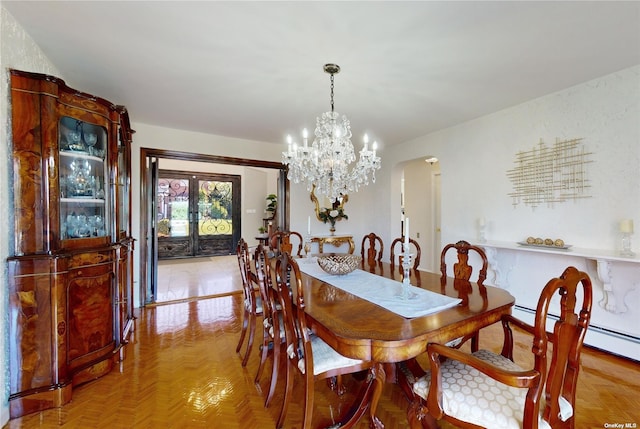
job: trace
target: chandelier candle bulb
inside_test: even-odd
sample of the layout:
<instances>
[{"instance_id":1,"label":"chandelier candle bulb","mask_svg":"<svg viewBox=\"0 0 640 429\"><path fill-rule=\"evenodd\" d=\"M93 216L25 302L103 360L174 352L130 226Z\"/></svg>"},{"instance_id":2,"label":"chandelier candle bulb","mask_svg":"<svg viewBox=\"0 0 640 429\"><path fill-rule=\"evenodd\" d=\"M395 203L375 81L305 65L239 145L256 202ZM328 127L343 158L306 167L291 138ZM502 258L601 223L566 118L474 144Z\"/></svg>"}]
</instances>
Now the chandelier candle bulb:
<instances>
[{"instance_id":1,"label":"chandelier candle bulb","mask_svg":"<svg viewBox=\"0 0 640 429\"><path fill-rule=\"evenodd\" d=\"M304 128L302 134L303 132L303 136L305 150L308 146L308 132L306 128Z\"/></svg>"},{"instance_id":2,"label":"chandelier candle bulb","mask_svg":"<svg viewBox=\"0 0 640 429\"><path fill-rule=\"evenodd\" d=\"M311 219L309 215L308 219L307 232L307 233L310 237L311 233Z\"/></svg>"},{"instance_id":3,"label":"chandelier candle bulb","mask_svg":"<svg viewBox=\"0 0 640 429\"><path fill-rule=\"evenodd\" d=\"M634 232L634 228L633 221L632 219L625 219L620 222L620 232L630 234Z\"/></svg>"}]
</instances>

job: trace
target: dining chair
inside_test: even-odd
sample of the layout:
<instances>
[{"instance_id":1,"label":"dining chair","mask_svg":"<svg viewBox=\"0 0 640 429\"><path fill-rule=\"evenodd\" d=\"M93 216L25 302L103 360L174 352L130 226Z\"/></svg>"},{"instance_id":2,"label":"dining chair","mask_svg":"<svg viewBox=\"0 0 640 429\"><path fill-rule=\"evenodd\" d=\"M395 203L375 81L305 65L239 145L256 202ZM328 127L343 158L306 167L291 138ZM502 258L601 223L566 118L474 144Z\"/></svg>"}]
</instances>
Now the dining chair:
<instances>
[{"instance_id":1,"label":"dining chair","mask_svg":"<svg viewBox=\"0 0 640 429\"><path fill-rule=\"evenodd\" d=\"M271 379L269 383L269 389L265 399L265 407L269 406L277 385L279 374L281 355L281 350L286 343L282 318L281 307L278 303L273 284L272 279L271 261L269 249L259 244L254 253L254 259L256 276L263 307L263 342L261 348L260 361L254 382L258 385L269 354L273 356Z\"/></svg>"},{"instance_id":2,"label":"dining chair","mask_svg":"<svg viewBox=\"0 0 640 429\"><path fill-rule=\"evenodd\" d=\"M242 367L246 366L252 349L256 328L256 321L263 313L263 306L259 294L259 290L255 284L255 277L250 266L250 255L247 243L242 237L238 242L236 250L244 294L243 306L244 310L243 315L243 321L240 338L236 349L236 353L240 352L248 328L249 334L245 352L242 361Z\"/></svg>"},{"instance_id":3,"label":"dining chair","mask_svg":"<svg viewBox=\"0 0 640 429\"><path fill-rule=\"evenodd\" d=\"M456 257L456 261L453 265L451 274L454 279L454 286L459 289L468 284L473 273L473 266L469 264L469 252L475 253L479 258L480 263L476 282L479 287L483 287L486 279L488 266L488 260L486 254L483 249L463 240L453 243L447 244L442 250L440 259L441 283L442 288L446 287L447 277L447 266L446 261L449 253L455 253ZM449 346L459 347L470 339L472 352L478 351L479 346L479 331L453 341Z\"/></svg>"},{"instance_id":4,"label":"dining chair","mask_svg":"<svg viewBox=\"0 0 640 429\"><path fill-rule=\"evenodd\" d=\"M302 253L304 242L303 238L301 234L295 231L276 231L270 238L269 244L272 250L273 250L278 254L285 252L295 255L302 258ZM294 254L293 249L292 237L298 242L297 250Z\"/></svg>"},{"instance_id":5,"label":"dining chair","mask_svg":"<svg viewBox=\"0 0 640 429\"><path fill-rule=\"evenodd\" d=\"M390 261L391 265L396 265L396 256L397 254L397 265L401 267L403 260L403 249L404 237L400 237L393 240L390 250ZM409 238L410 251L412 254L413 263L412 266L413 270L417 270L420 263L421 253L421 249L419 244L415 239ZM400 245L398 253L395 252L396 248L399 244Z\"/></svg>"},{"instance_id":6,"label":"dining chair","mask_svg":"<svg viewBox=\"0 0 640 429\"><path fill-rule=\"evenodd\" d=\"M413 384L414 399L407 413L412 427L416 427L421 419L423 427L435 428L437 420L443 419L461 428L515 428L574 429L576 389L582 345L590 321L592 302L592 286L589 275L569 266L560 277L551 279L542 290L537 306L533 326L510 315L503 315L504 342L501 354L481 350L470 354L436 343L427 344L427 352L431 370ZM511 324L533 337L531 349L533 364L530 370L514 363L513 350L514 344ZM550 313L559 315L550 333L546 331L547 318Z\"/></svg>"},{"instance_id":7,"label":"dining chair","mask_svg":"<svg viewBox=\"0 0 640 429\"><path fill-rule=\"evenodd\" d=\"M282 406L276 427L282 429L286 415L293 388L294 372L300 373L304 380L305 392L302 428L307 429L311 427L314 396L314 381L358 372L371 368L374 363L370 361L365 361L348 358L340 354L320 338L312 334L306 323L304 291L298 264L288 253L284 253L276 259L275 273L278 301L281 305L285 329L287 361L285 378L286 384Z\"/></svg>"},{"instance_id":8,"label":"dining chair","mask_svg":"<svg viewBox=\"0 0 640 429\"><path fill-rule=\"evenodd\" d=\"M384 249L383 241L380 237L373 232L371 232L363 237L361 247L361 255L363 263L366 261L370 267L374 267L377 263L381 262Z\"/></svg>"}]
</instances>

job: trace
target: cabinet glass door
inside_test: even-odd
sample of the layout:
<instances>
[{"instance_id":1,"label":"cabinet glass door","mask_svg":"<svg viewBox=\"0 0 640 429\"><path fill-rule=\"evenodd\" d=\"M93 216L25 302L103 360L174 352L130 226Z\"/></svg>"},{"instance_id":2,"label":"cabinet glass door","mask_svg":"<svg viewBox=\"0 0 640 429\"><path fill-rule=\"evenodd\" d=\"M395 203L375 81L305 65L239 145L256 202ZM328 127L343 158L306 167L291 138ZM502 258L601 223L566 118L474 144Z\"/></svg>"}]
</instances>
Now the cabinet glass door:
<instances>
[{"instance_id":1,"label":"cabinet glass door","mask_svg":"<svg viewBox=\"0 0 640 429\"><path fill-rule=\"evenodd\" d=\"M108 236L109 214L106 210L106 201L108 201L108 172L106 164L108 141L106 128L65 116L60 119L59 126L59 148L60 226L60 235L62 239L75 239Z\"/></svg>"},{"instance_id":2,"label":"cabinet glass door","mask_svg":"<svg viewBox=\"0 0 640 429\"><path fill-rule=\"evenodd\" d=\"M116 240L122 239L126 237L130 234L130 216L129 209L130 191L128 169L129 160L128 157L129 150L119 132L118 135L118 157L116 185L117 186L116 195L116 199L118 218L117 224L118 228Z\"/></svg>"}]
</instances>

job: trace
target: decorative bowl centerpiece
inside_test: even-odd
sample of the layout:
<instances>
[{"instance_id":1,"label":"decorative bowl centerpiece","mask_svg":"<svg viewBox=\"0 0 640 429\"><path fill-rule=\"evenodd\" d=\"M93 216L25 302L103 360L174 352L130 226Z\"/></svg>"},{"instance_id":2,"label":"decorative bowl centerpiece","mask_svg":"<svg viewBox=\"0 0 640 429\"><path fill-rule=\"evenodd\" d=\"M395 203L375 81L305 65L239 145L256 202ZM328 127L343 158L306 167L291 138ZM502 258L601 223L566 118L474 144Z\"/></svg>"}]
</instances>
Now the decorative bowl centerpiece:
<instances>
[{"instance_id":1,"label":"decorative bowl centerpiece","mask_svg":"<svg viewBox=\"0 0 640 429\"><path fill-rule=\"evenodd\" d=\"M361 260L361 256L350 254L332 254L328 255L320 256L317 259L319 266L326 272L333 275L342 275L350 273L360 265Z\"/></svg>"}]
</instances>

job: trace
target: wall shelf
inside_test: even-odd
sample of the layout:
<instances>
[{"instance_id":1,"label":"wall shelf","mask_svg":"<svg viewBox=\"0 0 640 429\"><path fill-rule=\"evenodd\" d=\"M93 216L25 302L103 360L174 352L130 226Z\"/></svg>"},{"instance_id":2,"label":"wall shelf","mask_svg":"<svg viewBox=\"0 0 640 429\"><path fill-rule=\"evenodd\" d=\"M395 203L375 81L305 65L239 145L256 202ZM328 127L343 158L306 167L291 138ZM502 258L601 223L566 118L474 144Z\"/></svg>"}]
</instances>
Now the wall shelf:
<instances>
[{"instance_id":1,"label":"wall shelf","mask_svg":"<svg viewBox=\"0 0 640 429\"><path fill-rule=\"evenodd\" d=\"M619 251L603 249L593 249L572 247L568 249L556 249L550 246L549 248L526 246L514 242L492 241L481 243L475 243L485 249L491 270L495 273L495 279L496 285L509 288L507 276L513 267L515 260L507 257L499 257L499 253L512 252L529 252L580 258L595 261L597 269L597 278L602 284L604 294L599 303L602 308L611 313L626 313L628 308L623 299L628 292L637 288L640 284L632 279L626 284L622 283L627 279L623 279L615 274L622 267L631 265L633 269L640 270L640 256L626 257L620 255ZM640 273L635 279L640 278Z\"/></svg>"}]
</instances>

